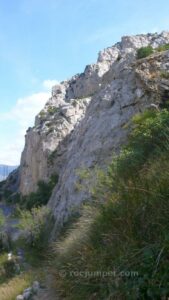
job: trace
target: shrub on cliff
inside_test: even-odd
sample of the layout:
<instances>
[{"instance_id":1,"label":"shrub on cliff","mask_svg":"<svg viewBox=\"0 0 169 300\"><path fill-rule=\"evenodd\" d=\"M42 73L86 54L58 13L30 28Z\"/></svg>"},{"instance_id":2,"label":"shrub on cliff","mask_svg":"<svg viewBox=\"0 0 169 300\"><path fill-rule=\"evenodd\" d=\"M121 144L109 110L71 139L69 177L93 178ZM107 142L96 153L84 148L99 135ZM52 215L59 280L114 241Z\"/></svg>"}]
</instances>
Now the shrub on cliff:
<instances>
[{"instance_id":1,"label":"shrub on cliff","mask_svg":"<svg viewBox=\"0 0 169 300\"><path fill-rule=\"evenodd\" d=\"M169 50L169 44L165 44L160 46L156 49L158 52L160 52L164 51Z\"/></svg>"},{"instance_id":2,"label":"shrub on cliff","mask_svg":"<svg viewBox=\"0 0 169 300\"><path fill-rule=\"evenodd\" d=\"M2 209L0 209L0 233L3 229L4 223L5 223L5 219Z\"/></svg>"},{"instance_id":3,"label":"shrub on cliff","mask_svg":"<svg viewBox=\"0 0 169 300\"><path fill-rule=\"evenodd\" d=\"M63 295L65 299L131 299L167 299L169 295L169 263L168 259L169 247L169 184L169 157L168 153L169 145L169 113L166 109L158 112L147 112L134 118L134 127L129 139L129 143L114 160L104 178L99 182L94 195L95 204L93 217L89 214L81 219L56 246L56 256L52 262L52 266L55 259L55 268L56 278L54 282L58 290L64 291Z\"/></svg>"},{"instance_id":4,"label":"shrub on cliff","mask_svg":"<svg viewBox=\"0 0 169 300\"><path fill-rule=\"evenodd\" d=\"M28 195L20 197L20 206L27 209L31 209L34 207L43 206L41 205L46 205L49 200L53 190L58 181L58 176L57 174L53 174L50 178L49 182L39 181L38 184L38 188L36 192L33 192Z\"/></svg>"},{"instance_id":5,"label":"shrub on cliff","mask_svg":"<svg viewBox=\"0 0 169 300\"><path fill-rule=\"evenodd\" d=\"M141 48L137 50L137 58L139 59L144 58L152 54L153 54L153 48L150 46L146 46L148 47L141 47Z\"/></svg>"},{"instance_id":6,"label":"shrub on cliff","mask_svg":"<svg viewBox=\"0 0 169 300\"><path fill-rule=\"evenodd\" d=\"M163 70L162 72L161 70L160 77L168 80L169 78L169 72L165 70Z\"/></svg>"},{"instance_id":7,"label":"shrub on cliff","mask_svg":"<svg viewBox=\"0 0 169 300\"><path fill-rule=\"evenodd\" d=\"M0 209L0 252L6 250L4 249L9 249L10 243L10 241L8 233L4 228L4 227L6 220L4 215L2 209Z\"/></svg>"},{"instance_id":8,"label":"shrub on cliff","mask_svg":"<svg viewBox=\"0 0 169 300\"><path fill-rule=\"evenodd\" d=\"M48 106L48 108L47 112L51 115L55 114L58 110L58 108L54 106Z\"/></svg>"}]
</instances>

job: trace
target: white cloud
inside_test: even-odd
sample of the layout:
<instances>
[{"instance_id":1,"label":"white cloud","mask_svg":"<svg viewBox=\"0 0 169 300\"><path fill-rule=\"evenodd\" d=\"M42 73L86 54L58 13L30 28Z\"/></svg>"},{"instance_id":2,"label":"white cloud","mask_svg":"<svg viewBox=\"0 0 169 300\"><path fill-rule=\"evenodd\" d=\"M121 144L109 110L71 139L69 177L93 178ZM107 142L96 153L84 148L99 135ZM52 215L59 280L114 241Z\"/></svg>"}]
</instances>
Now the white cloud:
<instances>
[{"instance_id":1,"label":"white cloud","mask_svg":"<svg viewBox=\"0 0 169 300\"><path fill-rule=\"evenodd\" d=\"M51 90L54 85L59 84L59 81L55 80L51 80L47 79L49 80L44 80L43 83L43 87L47 90Z\"/></svg>"},{"instance_id":2,"label":"white cloud","mask_svg":"<svg viewBox=\"0 0 169 300\"><path fill-rule=\"evenodd\" d=\"M0 119L3 120L13 120L20 124L21 128L26 130L27 127L32 125L36 114L38 114L45 104L50 96L50 94L46 92L39 92L41 93L36 93L26 97L20 98L17 101L15 106L8 112L1 114L0 115Z\"/></svg>"},{"instance_id":3,"label":"white cloud","mask_svg":"<svg viewBox=\"0 0 169 300\"><path fill-rule=\"evenodd\" d=\"M5 143L5 144L1 146L0 153L0 162L4 164L11 165L17 165L19 164L22 150L23 150L24 142L23 135L21 138L18 136L16 136L15 143L15 145L11 140L9 143Z\"/></svg>"},{"instance_id":4,"label":"white cloud","mask_svg":"<svg viewBox=\"0 0 169 300\"><path fill-rule=\"evenodd\" d=\"M56 80L52 80L48 79L43 81L41 85L43 92L35 93L31 95L20 98L17 100L15 105L8 111L4 113L0 113L0 163L6 164L15 165L19 164L20 160L21 153L23 149L24 145L24 136L28 127L33 126L35 117L40 111L44 106L51 94L50 92L53 85L60 83ZM35 83L39 81L37 78Z\"/></svg>"},{"instance_id":5,"label":"white cloud","mask_svg":"<svg viewBox=\"0 0 169 300\"><path fill-rule=\"evenodd\" d=\"M44 106L46 102L50 96L50 93L46 92L39 92L41 93L36 93L29 96L18 99L15 106L9 111L5 113L0 113L0 125L5 131L0 133L0 163L12 164L13 165L19 164L21 152L23 148L24 144L24 136L27 128L33 125L35 117Z\"/></svg>"}]
</instances>

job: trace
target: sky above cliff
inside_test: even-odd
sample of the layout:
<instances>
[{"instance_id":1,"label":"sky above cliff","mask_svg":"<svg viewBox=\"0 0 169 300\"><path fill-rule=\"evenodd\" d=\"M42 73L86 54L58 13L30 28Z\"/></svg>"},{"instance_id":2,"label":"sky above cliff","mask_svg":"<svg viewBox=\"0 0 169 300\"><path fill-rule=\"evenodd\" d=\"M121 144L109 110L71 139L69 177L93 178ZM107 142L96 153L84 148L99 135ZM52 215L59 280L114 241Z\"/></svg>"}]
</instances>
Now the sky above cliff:
<instances>
[{"instance_id":1,"label":"sky above cliff","mask_svg":"<svg viewBox=\"0 0 169 300\"><path fill-rule=\"evenodd\" d=\"M111 45L120 40L121 36L126 35L169 30L169 20L168 16L169 6L168 0L155 1L151 0L134 1L134 0L125 1L113 0L29 0L0 0L0 111L0 163L10 164L14 165L19 163L21 151L24 144L24 136L26 128L33 124L34 117L44 105L50 95L51 86L57 82L70 77L75 74L83 71L86 64L96 62L98 51Z\"/></svg>"}]
</instances>

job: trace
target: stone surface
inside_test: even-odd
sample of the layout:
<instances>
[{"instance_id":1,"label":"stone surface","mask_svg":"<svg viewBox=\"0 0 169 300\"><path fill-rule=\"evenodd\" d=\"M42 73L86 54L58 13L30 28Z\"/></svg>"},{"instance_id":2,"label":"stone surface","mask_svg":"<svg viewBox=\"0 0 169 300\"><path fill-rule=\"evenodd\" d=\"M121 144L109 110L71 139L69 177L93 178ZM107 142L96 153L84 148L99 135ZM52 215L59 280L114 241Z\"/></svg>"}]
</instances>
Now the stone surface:
<instances>
[{"instance_id":1,"label":"stone surface","mask_svg":"<svg viewBox=\"0 0 169 300\"><path fill-rule=\"evenodd\" d=\"M35 294L37 294L39 290L40 286L39 282L38 281L34 281L32 285L32 292Z\"/></svg>"},{"instance_id":2,"label":"stone surface","mask_svg":"<svg viewBox=\"0 0 169 300\"><path fill-rule=\"evenodd\" d=\"M84 169L88 169L93 170L97 166L104 168L111 159L113 152L118 152L122 144L126 142L128 131L124 125L128 123L133 115L144 110L146 107L150 107L152 103L158 105L161 101L165 101L169 96L169 81L160 77L161 71L169 72L169 51L156 53L144 59L137 60L136 55L138 48L149 45L155 48L163 44L169 43L169 32L163 32L160 34L152 34L132 36L124 36L120 42L100 52L96 64L92 64L87 66L82 74L78 74L74 76L69 80L63 82L53 87L51 97L46 104L44 108L37 116L35 122L35 126L27 131L25 146L22 156L19 172L19 189L22 194L27 194L36 190L38 180L48 181L52 173L59 173L59 181L54 190L48 205L52 210L56 219L55 228L55 233L69 215L74 207L78 205L89 196L89 186L83 182L84 190L78 191L77 186L80 179L78 173Z\"/></svg>"},{"instance_id":3,"label":"stone surface","mask_svg":"<svg viewBox=\"0 0 169 300\"><path fill-rule=\"evenodd\" d=\"M16 298L16 300L24 300L24 299L23 295L18 295Z\"/></svg>"},{"instance_id":4,"label":"stone surface","mask_svg":"<svg viewBox=\"0 0 169 300\"><path fill-rule=\"evenodd\" d=\"M32 285L32 287L29 287L24 290L22 295L18 295L16 298L16 300L27 300L36 299L36 295L39 295L40 289L40 285L38 281L34 281ZM45 299L47 300L47 298Z\"/></svg>"},{"instance_id":5,"label":"stone surface","mask_svg":"<svg viewBox=\"0 0 169 300\"><path fill-rule=\"evenodd\" d=\"M24 300L29 300L31 298L32 294L32 288L30 287L26 289L25 289L23 293L23 296Z\"/></svg>"}]
</instances>

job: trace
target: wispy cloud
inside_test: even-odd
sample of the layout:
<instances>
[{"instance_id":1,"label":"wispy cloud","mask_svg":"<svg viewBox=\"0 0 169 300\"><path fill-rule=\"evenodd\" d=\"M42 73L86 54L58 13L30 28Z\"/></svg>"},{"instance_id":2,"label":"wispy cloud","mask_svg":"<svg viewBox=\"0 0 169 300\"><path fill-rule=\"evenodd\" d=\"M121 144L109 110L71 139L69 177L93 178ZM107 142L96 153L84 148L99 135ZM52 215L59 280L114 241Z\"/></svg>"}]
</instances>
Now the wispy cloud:
<instances>
[{"instance_id":1,"label":"wispy cloud","mask_svg":"<svg viewBox=\"0 0 169 300\"><path fill-rule=\"evenodd\" d=\"M43 87L47 90L51 90L51 89L54 85L59 84L59 81L55 80L53 80L47 79L49 80L44 80L43 83Z\"/></svg>"},{"instance_id":2,"label":"wispy cloud","mask_svg":"<svg viewBox=\"0 0 169 300\"><path fill-rule=\"evenodd\" d=\"M13 166L15 165L19 165L20 160L21 152L23 148L23 136L22 138L16 137L15 143L10 142L2 145L0 151L0 161L1 163Z\"/></svg>"},{"instance_id":3,"label":"wispy cloud","mask_svg":"<svg viewBox=\"0 0 169 300\"><path fill-rule=\"evenodd\" d=\"M33 125L35 116L43 107L48 99L51 93L45 92L38 92L40 93L35 93L29 96L18 99L14 107L9 111L5 113L0 113L0 124L1 128L4 128L4 132L1 133L2 138L0 148L0 163L5 163L14 165L19 163L20 159L21 152L23 148L24 144L24 136L27 128Z\"/></svg>"},{"instance_id":4,"label":"wispy cloud","mask_svg":"<svg viewBox=\"0 0 169 300\"><path fill-rule=\"evenodd\" d=\"M20 124L21 126L25 127L29 125L33 122L35 116L40 110L43 107L50 95L48 92L41 92L33 94L32 95L21 98L18 99L15 106L9 111L5 113L0 114L0 119L3 120L13 120Z\"/></svg>"}]
</instances>

